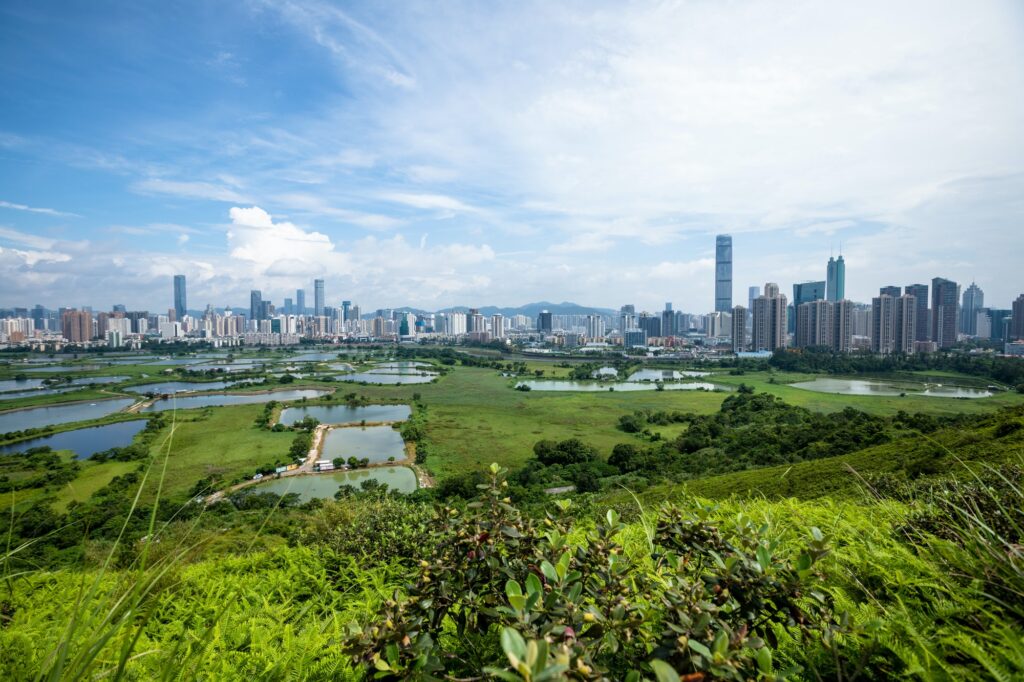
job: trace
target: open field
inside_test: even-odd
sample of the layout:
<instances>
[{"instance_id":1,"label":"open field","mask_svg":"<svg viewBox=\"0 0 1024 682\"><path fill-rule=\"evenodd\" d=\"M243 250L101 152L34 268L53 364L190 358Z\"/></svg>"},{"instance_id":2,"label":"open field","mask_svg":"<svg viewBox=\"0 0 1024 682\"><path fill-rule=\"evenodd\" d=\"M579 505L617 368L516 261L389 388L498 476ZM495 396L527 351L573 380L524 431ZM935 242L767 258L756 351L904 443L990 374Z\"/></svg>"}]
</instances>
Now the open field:
<instances>
[{"instance_id":1,"label":"open field","mask_svg":"<svg viewBox=\"0 0 1024 682\"><path fill-rule=\"evenodd\" d=\"M82 463L83 469L76 479L64 485L60 490L56 491L53 507L59 512L64 512L72 501L82 502L91 497L93 493L107 485L115 477L128 473L137 469L141 463L132 461L127 462L113 461L95 463L86 461Z\"/></svg>"}]
</instances>

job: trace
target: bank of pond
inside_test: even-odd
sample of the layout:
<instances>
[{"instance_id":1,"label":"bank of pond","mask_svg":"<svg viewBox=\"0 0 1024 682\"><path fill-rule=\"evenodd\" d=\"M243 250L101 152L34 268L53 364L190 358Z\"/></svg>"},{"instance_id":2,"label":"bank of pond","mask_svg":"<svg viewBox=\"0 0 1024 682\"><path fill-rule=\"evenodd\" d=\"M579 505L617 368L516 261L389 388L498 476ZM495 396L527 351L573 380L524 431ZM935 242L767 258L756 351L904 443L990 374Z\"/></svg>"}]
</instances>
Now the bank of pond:
<instances>
[{"instance_id":1,"label":"bank of pond","mask_svg":"<svg viewBox=\"0 0 1024 682\"><path fill-rule=\"evenodd\" d=\"M300 501L304 502L314 499L332 499L341 487L347 485L358 489L363 481L373 480L387 485L389 489L406 494L414 492L417 488L417 480L415 472L409 467L396 466L392 467L376 467L368 469L283 477L258 484L248 489L257 492L270 492L282 495L290 493L298 494Z\"/></svg>"},{"instance_id":2,"label":"bank of pond","mask_svg":"<svg viewBox=\"0 0 1024 682\"><path fill-rule=\"evenodd\" d=\"M136 402L131 398L115 398L93 402L83 402L26 408L0 413L0 434L29 429L75 422L94 420L122 410Z\"/></svg>"},{"instance_id":3,"label":"bank of pond","mask_svg":"<svg viewBox=\"0 0 1024 682\"><path fill-rule=\"evenodd\" d=\"M191 395L179 397L172 395L164 399L159 399L144 408L142 412L154 412L175 409L187 409L261 403L272 401L289 401L319 398L332 392L327 390L307 389L296 389L240 394L228 394L224 393L214 394Z\"/></svg>"},{"instance_id":4,"label":"bank of pond","mask_svg":"<svg viewBox=\"0 0 1024 682\"><path fill-rule=\"evenodd\" d=\"M391 422L406 421L411 415L411 409L409 405L402 404L390 405L374 405L352 406L340 404L287 407L283 410L280 417L280 423L289 426L308 417L312 417L322 424L342 425L349 424Z\"/></svg>"},{"instance_id":5,"label":"bank of pond","mask_svg":"<svg viewBox=\"0 0 1024 682\"><path fill-rule=\"evenodd\" d=\"M788 384L792 387L815 392L863 396L899 396L904 394L920 396L973 399L991 397L994 393L989 389L934 382L917 382L908 380L862 379L822 377L813 380Z\"/></svg>"},{"instance_id":6,"label":"bank of pond","mask_svg":"<svg viewBox=\"0 0 1024 682\"><path fill-rule=\"evenodd\" d=\"M637 381L603 382L565 380L549 380L539 379L522 381L516 383L516 388L520 390L525 386L532 391L595 392L621 391L626 392L636 391L671 390L730 390L729 388L706 382L669 382Z\"/></svg>"}]
</instances>

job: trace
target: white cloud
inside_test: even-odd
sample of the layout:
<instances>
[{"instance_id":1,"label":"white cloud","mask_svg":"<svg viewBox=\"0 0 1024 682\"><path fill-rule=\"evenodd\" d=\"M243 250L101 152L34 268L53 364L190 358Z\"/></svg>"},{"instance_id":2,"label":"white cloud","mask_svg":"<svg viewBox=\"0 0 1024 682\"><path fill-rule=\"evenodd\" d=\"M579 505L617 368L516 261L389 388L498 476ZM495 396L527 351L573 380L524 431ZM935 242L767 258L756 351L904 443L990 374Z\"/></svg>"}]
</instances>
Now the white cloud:
<instances>
[{"instance_id":1,"label":"white cloud","mask_svg":"<svg viewBox=\"0 0 1024 682\"><path fill-rule=\"evenodd\" d=\"M14 203L6 201L0 201L0 208L29 212L58 217L82 217L77 214L69 212L60 211L55 209L42 207L34 207L22 204Z\"/></svg>"},{"instance_id":2,"label":"white cloud","mask_svg":"<svg viewBox=\"0 0 1024 682\"><path fill-rule=\"evenodd\" d=\"M158 178L151 178L133 183L132 189L142 194L165 194L190 199L196 199L217 201L229 203L243 203L247 201L245 197L234 190L224 186L206 182L188 181L175 181Z\"/></svg>"},{"instance_id":3,"label":"white cloud","mask_svg":"<svg viewBox=\"0 0 1024 682\"><path fill-rule=\"evenodd\" d=\"M380 198L388 201L426 210L435 210L465 212L477 212L477 209L456 198L440 194L403 192L388 192L381 194Z\"/></svg>"}]
</instances>

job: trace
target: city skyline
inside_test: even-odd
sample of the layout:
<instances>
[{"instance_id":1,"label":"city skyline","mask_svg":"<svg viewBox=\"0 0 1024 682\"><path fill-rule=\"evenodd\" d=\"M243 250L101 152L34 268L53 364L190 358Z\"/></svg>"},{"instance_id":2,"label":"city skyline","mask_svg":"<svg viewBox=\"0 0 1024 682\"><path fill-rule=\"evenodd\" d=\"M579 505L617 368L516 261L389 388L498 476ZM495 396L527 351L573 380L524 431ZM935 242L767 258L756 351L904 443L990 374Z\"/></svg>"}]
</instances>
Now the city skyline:
<instances>
[{"instance_id":1,"label":"city skyline","mask_svg":"<svg viewBox=\"0 0 1024 682\"><path fill-rule=\"evenodd\" d=\"M654 311L665 298L692 312L714 310L715 234L733 235L733 304L745 287L826 280L822 265L840 244L848 265L845 298L869 302L881 285L927 282L937 276L980 285L993 305L1008 306L1022 285L1014 261L1024 220L1024 102L1011 94L1024 88L1024 8L1019 3L953 4L937 12L931 3L761 6L706 4L476 7L470 4L378 6L300 0L292 3L182 4L105 12L91 5L67 6L58 13L28 2L7 2L0 11L0 82L7 96L0 118L0 305L94 305L120 301L137 308L165 307L167 277L186 275L190 301L240 305L253 287L277 301L324 278L330 305L342 296L376 307L406 305L427 309L487 303L506 306L551 299L612 308L624 300Z\"/></svg>"}]
</instances>

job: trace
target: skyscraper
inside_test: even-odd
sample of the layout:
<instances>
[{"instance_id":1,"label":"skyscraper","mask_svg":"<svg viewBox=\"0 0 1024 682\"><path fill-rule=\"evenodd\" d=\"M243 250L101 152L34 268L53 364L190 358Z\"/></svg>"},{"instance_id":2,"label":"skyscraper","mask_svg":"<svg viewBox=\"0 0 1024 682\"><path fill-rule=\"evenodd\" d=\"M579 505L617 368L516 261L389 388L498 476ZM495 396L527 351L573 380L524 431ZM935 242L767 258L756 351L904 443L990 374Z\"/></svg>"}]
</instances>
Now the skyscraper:
<instances>
[{"instance_id":1,"label":"skyscraper","mask_svg":"<svg viewBox=\"0 0 1024 682\"><path fill-rule=\"evenodd\" d=\"M543 334L550 334L553 330L553 320L552 313L546 310L542 310L539 315L537 325L538 331Z\"/></svg>"},{"instance_id":2,"label":"skyscraper","mask_svg":"<svg viewBox=\"0 0 1024 682\"><path fill-rule=\"evenodd\" d=\"M295 301L296 311L298 315L306 315L305 293L304 289L297 289L296 294Z\"/></svg>"},{"instance_id":3,"label":"skyscraper","mask_svg":"<svg viewBox=\"0 0 1024 682\"><path fill-rule=\"evenodd\" d=\"M917 311L916 298L911 295L905 295L896 299L894 314L894 351L903 354L911 354L915 351L916 333L916 319Z\"/></svg>"},{"instance_id":4,"label":"skyscraper","mask_svg":"<svg viewBox=\"0 0 1024 682\"><path fill-rule=\"evenodd\" d=\"M342 300L342 321L346 323L352 319L352 304L350 300Z\"/></svg>"},{"instance_id":5,"label":"skyscraper","mask_svg":"<svg viewBox=\"0 0 1024 682\"><path fill-rule=\"evenodd\" d=\"M977 326L977 314L984 306L984 293L973 281L970 286L964 291L962 296L961 315L959 330L964 333L972 336L976 334Z\"/></svg>"},{"instance_id":6,"label":"skyscraper","mask_svg":"<svg viewBox=\"0 0 1024 682\"><path fill-rule=\"evenodd\" d=\"M787 334L787 298L779 293L779 286L774 283L766 283L763 294L754 300L754 306L752 340L752 349L756 351L768 350L773 351L786 346Z\"/></svg>"},{"instance_id":7,"label":"skyscraper","mask_svg":"<svg viewBox=\"0 0 1024 682\"><path fill-rule=\"evenodd\" d=\"M666 302L661 317L661 330L663 336L676 336L675 316L671 302Z\"/></svg>"},{"instance_id":8,"label":"skyscraper","mask_svg":"<svg viewBox=\"0 0 1024 682\"><path fill-rule=\"evenodd\" d=\"M841 253L837 260L830 256L827 266L827 275L826 279L827 285L826 296L827 300L834 302L845 299L845 262Z\"/></svg>"},{"instance_id":9,"label":"skyscraper","mask_svg":"<svg viewBox=\"0 0 1024 682\"><path fill-rule=\"evenodd\" d=\"M895 299L900 297L901 294L900 287L896 286L885 286L880 288L880 295L886 295L890 296Z\"/></svg>"},{"instance_id":10,"label":"skyscraper","mask_svg":"<svg viewBox=\"0 0 1024 682\"><path fill-rule=\"evenodd\" d=\"M825 300L826 296L826 281L814 281L795 284L793 286L793 305L798 307L804 303L820 300Z\"/></svg>"},{"instance_id":11,"label":"skyscraper","mask_svg":"<svg viewBox=\"0 0 1024 682\"><path fill-rule=\"evenodd\" d=\"M730 235L717 235L716 240L715 294L715 312L730 312L732 308L732 240Z\"/></svg>"},{"instance_id":12,"label":"skyscraper","mask_svg":"<svg viewBox=\"0 0 1024 682\"><path fill-rule=\"evenodd\" d=\"M320 279L316 279L314 282L314 316L320 316L324 315L325 298L324 297L324 280Z\"/></svg>"},{"instance_id":13,"label":"skyscraper","mask_svg":"<svg viewBox=\"0 0 1024 682\"><path fill-rule=\"evenodd\" d=\"M747 310L745 307L737 305L732 309L731 330L732 349L734 353L745 351L747 346L746 333L746 326Z\"/></svg>"},{"instance_id":14,"label":"skyscraper","mask_svg":"<svg viewBox=\"0 0 1024 682\"><path fill-rule=\"evenodd\" d=\"M1017 299L1012 302L1012 310L1010 326L1010 339L1005 340L1020 340L1024 339L1024 294L1021 294Z\"/></svg>"},{"instance_id":15,"label":"skyscraper","mask_svg":"<svg viewBox=\"0 0 1024 682\"><path fill-rule=\"evenodd\" d=\"M956 282L942 278L934 278L932 282L931 329L931 340L935 342L938 348L951 348L957 341L958 299L959 288Z\"/></svg>"},{"instance_id":16,"label":"skyscraper","mask_svg":"<svg viewBox=\"0 0 1024 682\"><path fill-rule=\"evenodd\" d=\"M930 339L929 294L929 287L925 284L914 284L904 287L904 294L914 296L916 300L915 331L915 340L925 342Z\"/></svg>"},{"instance_id":17,"label":"skyscraper","mask_svg":"<svg viewBox=\"0 0 1024 682\"><path fill-rule=\"evenodd\" d=\"M173 279L174 291L174 306L176 318L179 322L183 320L187 312L186 293L186 277L183 275L175 275Z\"/></svg>"},{"instance_id":18,"label":"skyscraper","mask_svg":"<svg viewBox=\"0 0 1024 682\"><path fill-rule=\"evenodd\" d=\"M853 316L854 306L851 301L844 299L833 303L833 333L832 348L835 352L844 353L849 352L852 348L853 324Z\"/></svg>"},{"instance_id":19,"label":"skyscraper","mask_svg":"<svg viewBox=\"0 0 1024 682\"><path fill-rule=\"evenodd\" d=\"M881 293L878 297L872 298L871 349L874 353L886 355L894 352L896 344L895 326L896 322L896 299L888 293Z\"/></svg>"},{"instance_id":20,"label":"skyscraper","mask_svg":"<svg viewBox=\"0 0 1024 682\"><path fill-rule=\"evenodd\" d=\"M253 289L250 293L250 320L261 320L260 316L262 311L262 295L260 290Z\"/></svg>"}]
</instances>

